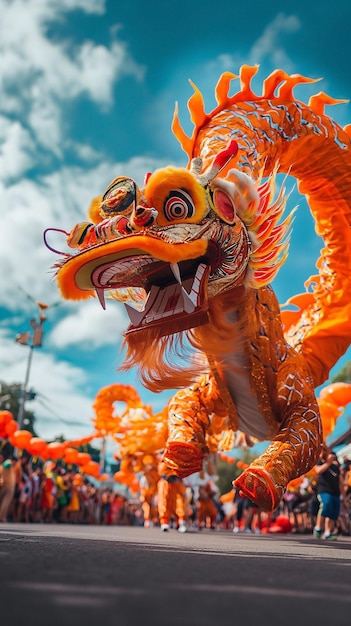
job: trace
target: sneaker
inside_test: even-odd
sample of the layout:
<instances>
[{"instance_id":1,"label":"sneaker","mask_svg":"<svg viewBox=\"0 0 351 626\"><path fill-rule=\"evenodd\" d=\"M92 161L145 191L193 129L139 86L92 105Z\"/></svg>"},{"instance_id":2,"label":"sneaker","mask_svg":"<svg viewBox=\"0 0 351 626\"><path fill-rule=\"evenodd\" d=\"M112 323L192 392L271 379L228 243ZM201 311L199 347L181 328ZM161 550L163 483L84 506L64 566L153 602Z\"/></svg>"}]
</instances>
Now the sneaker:
<instances>
[{"instance_id":1,"label":"sneaker","mask_svg":"<svg viewBox=\"0 0 351 626\"><path fill-rule=\"evenodd\" d=\"M169 530L169 524L161 524L161 531L166 532Z\"/></svg>"},{"instance_id":2,"label":"sneaker","mask_svg":"<svg viewBox=\"0 0 351 626\"><path fill-rule=\"evenodd\" d=\"M239 533L240 531L239 527L234 527L232 531L234 533Z\"/></svg>"},{"instance_id":3,"label":"sneaker","mask_svg":"<svg viewBox=\"0 0 351 626\"><path fill-rule=\"evenodd\" d=\"M180 522L178 529L179 532L183 533L187 532L187 527L185 523L184 522Z\"/></svg>"},{"instance_id":4,"label":"sneaker","mask_svg":"<svg viewBox=\"0 0 351 626\"><path fill-rule=\"evenodd\" d=\"M314 529L314 533L313 533L315 537L319 539L320 537L321 539L321 530L317 529Z\"/></svg>"},{"instance_id":5,"label":"sneaker","mask_svg":"<svg viewBox=\"0 0 351 626\"><path fill-rule=\"evenodd\" d=\"M324 534L323 537L323 539L328 540L335 541L337 540L337 536L332 534Z\"/></svg>"}]
</instances>

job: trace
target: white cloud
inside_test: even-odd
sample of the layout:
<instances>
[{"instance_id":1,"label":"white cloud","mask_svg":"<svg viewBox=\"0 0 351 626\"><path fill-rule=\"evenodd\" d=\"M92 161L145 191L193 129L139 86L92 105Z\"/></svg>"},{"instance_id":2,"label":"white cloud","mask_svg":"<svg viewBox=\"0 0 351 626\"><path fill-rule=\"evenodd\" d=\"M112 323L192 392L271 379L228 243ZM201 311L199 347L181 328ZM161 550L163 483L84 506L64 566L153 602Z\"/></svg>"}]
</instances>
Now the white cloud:
<instances>
[{"instance_id":1,"label":"white cloud","mask_svg":"<svg viewBox=\"0 0 351 626\"><path fill-rule=\"evenodd\" d=\"M142 182L145 173L160 166L160 162L150 159L135 158L125 164L106 162L97 167L86 169L76 167L61 169L43 178L39 181L24 179L8 187L0 186L0 225L2 236L2 244L0 248L0 264L2 268L0 279L1 303L14 311L19 306L18 295L14 287L19 286L28 287L34 298L45 301L57 300L59 295L53 279L52 265L60 258L46 248L43 241L43 231L48 228L64 229L69 232L77 222L86 220L86 213L92 199L101 193L118 173L125 173ZM64 234L48 233L48 243L61 252L69 251L66 245ZM23 302L24 309L27 303Z\"/></svg>"},{"instance_id":2,"label":"white cloud","mask_svg":"<svg viewBox=\"0 0 351 626\"><path fill-rule=\"evenodd\" d=\"M113 31L113 39L110 46L87 41L74 45L67 40L57 40L48 36L48 26L60 20L68 11L79 9L88 13L103 14L105 2L78 0L52 1L0 0L2 31L0 46L1 65L2 69L0 88L0 111L10 115L16 114L21 117L23 126L27 126L38 146L52 152L58 156L62 155L62 143L65 139L64 132L66 128L63 117L63 104L80 96L85 96L104 108L111 104L114 84L123 76L130 75L139 80L143 79L144 69L136 64L130 56L124 43L116 39L117 27Z\"/></svg>"},{"instance_id":3,"label":"white cloud","mask_svg":"<svg viewBox=\"0 0 351 626\"><path fill-rule=\"evenodd\" d=\"M75 307L76 310L57 323L50 335L49 340L49 345L59 348L71 347L77 345L84 349L84 347L91 349L110 344L115 346L119 338L128 325L128 318L121 303L106 301L106 311L102 310L101 306L97 299L92 299Z\"/></svg>"},{"instance_id":4,"label":"white cloud","mask_svg":"<svg viewBox=\"0 0 351 626\"><path fill-rule=\"evenodd\" d=\"M299 19L293 15L287 16L283 14L278 14L274 20L266 27L261 37L254 44L250 51L250 59L253 64L262 62L265 60L269 60L278 67L283 67L287 71L293 69L291 61L287 55L281 41L281 36L285 33L289 33L297 31L300 27Z\"/></svg>"},{"instance_id":5,"label":"white cloud","mask_svg":"<svg viewBox=\"0 0 351 626\"><path fill-rule=\"evenodd\" d=\"M41 1L56 8L57 11L64 10L74 10L80 9L87 13L96 14L103 14L105 11L106 0L43 0Z\"/></svg>"},{"instance_id":6,"label":"white cloud","mask_svg":"<svg viewBox=\"0 0 351 626\"><path fill-rule=\"evenodd\" d=\"M70 438L84 436L93 432L91 419L94 415L92 407L94 397L89 398L86 391L87 381L87 372L65 361L58 362L52 354L34 349L30 371L30 380L29 387L34 389L38 394L37 399L29 404L27 408L35 413L37 419L36 426L38 434L46 439L53 438L61 434ZM0 352L0 380L8 384L24 383L30 348L14 343L4 331L0 329L0 340L2 348ZM72 425L64 423L72 421Z\"/></svg>"},{"instance_id":7,"label":"white cloud","mask_svg":"<svg viewBox=\"0 0 351 626\"><path fill-rule=\"evenodd\" d=\"M0 115L0 165L1 179L6 180L16 178L23 175L32 166L33 158L33 150L34 146L29 133L21 124L18 120L14 121L9 119L4 116Z\"/></svg>"},{"instance_id":8,"label":"white cloud","mask_svg":"<svg viewBox=\"0 0 351 626\"><path fill-rule=\"evenodd\" d=\"M285 51L284 42L284 35L287 33L292 33L298 30L301 26L298 18L294 15L287 15L280 13L267 25L262 34L254 43L246 54L237 53L233 54L224 54L220 55L212 62L208 64L208 70L212 73L225 70L232 67L237 69L244 64L265 64L270 70L281 66L286 72L291 72L295 70L294 64Z\"/></svg>"}]
</instances>

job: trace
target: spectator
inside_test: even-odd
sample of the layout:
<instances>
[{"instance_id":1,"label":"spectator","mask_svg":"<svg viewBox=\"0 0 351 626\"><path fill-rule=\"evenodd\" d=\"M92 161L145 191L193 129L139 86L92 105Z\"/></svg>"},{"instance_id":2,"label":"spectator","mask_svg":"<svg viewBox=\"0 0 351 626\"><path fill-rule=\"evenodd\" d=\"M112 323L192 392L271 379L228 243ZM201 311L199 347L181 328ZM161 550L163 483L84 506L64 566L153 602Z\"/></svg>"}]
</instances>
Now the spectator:
<instances>
[{"instance_id":1,"label":"spectator","mask_svg":"<svg viewBox=\"0 0 351 626\"><path fill-rule=\"evenodd\" d=\"M334 540L338 537L333 533L340 513L340 505L341 499L345 502L345 495L344 484L340 472L340 466L335 452L329 450L325 447L315 468L317 476L317 495L320 505L314 530L314 535L318 538L322 537L328 540ZM325 533L322 535L323 529Z\"/></svg>"},{"instance_id":2,"label":"spectator","mask_svg":"<svg viewBox=\"0 0 351 626\"><path fill-rule=\"evenodd\" d=\"M186 511L185 515L190 527L196 527L197 513L197 504L194 489L190 486L186 486L185 499L185 503Z\"/></svg>"},{"instance_id":3,"label":"spectator","mask_svg":"<svg viewBox=\"0 0 351 626\"><path fill-rule=\"evenodd\" d=\"M69 491L70 495L69 498L69 502L67 506L67 521L70 523L78 523L80 520L81 505L80 496L80 490L82 482L82 478L80 474L74 474L74 471L70 476L70 486Z\"/></svg>"},{"instance_id":4,"label":"spectator","mask_svg":"<svg viewBox=\"0 0 351 626\"><path fill-rule=\"evenodd\" d=\"M32 493L31 482L28 476L24 472L20 480L20 484L18 502L16 514L16 521L19 522L23 521L29 524L30 518L31 497Z\"/></svg>"},{"instance_id":5,"label":"spectator","mask_svg":"<svg viewBox=\"0 0 351 626\"><path fill-rule=\"evenodd\" d=\"M244 513L244 506L245 498L241 495L239 490L235 489L234 498L234 502L233 525L233 532L236 533L240 532L242 530Z\"/></svg>"},{"instance_id":6,"label":"spectator","mask_svg":"<svg viewBox=\"0 0 351 626\"><path fill-rule=\"evenodd\" d=\"M40 502L40 492L41 484L43 477L43 473L41 467L36 467L32 472L30 476L32 497L31 498L30 517L32 522L40 522L41 515Z\"/></svg>"},{"instance_id":7,"label":"spectator","mask_svg":"<svg viewBox=\"0 0 351 626\"><path fill-rule=\"evenodd\" d=\"M0 522L7 522L10 508L14 498L16 479L14 463L16 462L12 459L5 459L1 452L0 455Z\"/></svg>"},{"instance_id":8,"label":"spectator","mask_svg":"<svg viewBox=\"0 0 351 626\"><path fill-rule=\"evenodd\" d=\"M349 511L349 504L347 500L348 481L347 480L347 471L344 462L340 467L340 473L341 479L343 486L345 497L340 496L340 510L339 517L337 523L338 534L345 536L349 536L351 531Z\"/></svg>"},{"instance_id":9,"label":"spectator","mask_svg":"<svg viewBox=\"0 0 351 626\"><path fill-rule=\"evenodd\" d=\"M56 480L56 486L57 490L56 495L57 503L57 507L55 511L55 521L62 523L67 521L67 514L68 498L67 494L69 489L66 478L66 470L63 468L57 467L59 468L55 468Z\"/></svg>"},{"instance_id":10,"label":"spectator","mask_svg":"<svg viewBox=\"0 0 351 626\"><path fill-rule=\"evenodd\" d=\"M53 474L49 464L44 473L43 478L40 489L40 499L41 517L41 521L45 523L53 523L53 514L56 501L55 494L56 496L56 486Z\"/></svg>"},{"instance_id":11,"label":"spectator","mask_svg":"<svg viewBox=\"0 0 351 626\"><path fill-rule=\"evenodd\" d=\"M107 488L105 488L102 493L101 496L101 506L102 524L107 525L111 524L111 511L112 497L113 495L111 489Z\"/></svg>"},{"instance_id":12,"label":"spectator","mask_svg":"<svg viewBox=\"0 0 351 626\"><path fill-rule=\"evenodd\" d=\"M121 520L121 513L123 506L123 500L121 496L117 491L112 497L111 508L111 523L114 525L120 524Z\"/></svg>"},{"instance_id":13,"label":"spectator","mask_svg":"<svg viewBox=\"0 0 351 626\"><path fill-rule=\"evenodd\" d=\"M257 505L247 498L244 498L243 507L243 520L244 524L243 533L250 533L254 532L259 534L261 532L260 528L261 522L261 513Z\"/></svg>"}]
</instances>

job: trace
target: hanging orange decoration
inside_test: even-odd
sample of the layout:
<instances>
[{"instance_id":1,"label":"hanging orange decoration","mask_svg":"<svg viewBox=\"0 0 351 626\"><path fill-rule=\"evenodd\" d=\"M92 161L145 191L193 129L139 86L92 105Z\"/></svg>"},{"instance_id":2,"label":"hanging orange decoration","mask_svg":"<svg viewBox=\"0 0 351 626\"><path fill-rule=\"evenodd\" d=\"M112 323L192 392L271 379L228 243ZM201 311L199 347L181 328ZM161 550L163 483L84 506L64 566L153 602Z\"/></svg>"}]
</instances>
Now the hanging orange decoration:
<instances>
[{"instance_id":1,"label":"hanging orange decoration","mask_svg":"<svg viewBox=\"0 0 351 626\"><path fill-rule=\"evenodd\" d=\"M18 422L12 419L5 424L4 429L4 436L6 437L10 437L13 433L17 431L19 426Z\"/></svg>"},{"instance_id":2,"label":"hanging orange decoration","mask_svg":"<svg viewBox=\"0 0 351 626\"><path fill-rule=\"evenodd\" d=\"M14 416L13 415L10 411L6 410L1 410L0 413L0 427L5 425L12 420L14 420Z\"/></svg>"},{"instance_id":3,"label":"hanging orange decoration","mask_svg":"<svg viewBox=\"0 0 351 626\"><path fill-rule=\"evenodd\" d=\"M91 459L91 455L89 453L83 452L78 452L77 457L75 462L78 466L82 467L88 463Z\"/></svg>"},{"instance_id":4,"label":"hanging orange decoration","mask_svg":"<svg viewBox=\"0 0 351 626\"><path fill-rule=\"evenodd\" d=\"M351 384L342 382L336 382L328 385L321 390L319 395L320 399L327 402L344 408L347 404L351 402Z\"/></svg>"},{"instance_id":5,"label":"hanging orange decoration","mask_svg":"<svg viewBox=\"0 0 351 626\"><path fill-rule=\"evenodd\" d=\"M30 431L21 429L14 432L11 436L11 444L20 449L25 449L28 444L33 436L33 435Z\"/></svg>"},{"instance_id":6,"label":"hanging orange decoration","mask_svg":"<svg viewBox=\"0 0 351 626\"><path fill-rule=\"evenodd\" d=\"M47 445L47 451L49 456L47 457L53 460L57 460L63 457L66 446L64 443L58 442L52 442L48 444Z\"/></svg>"},{"instance_id":7,"label":"hanging orange decoration","mask_svg":"<svg viewBox=\"0 0 351 626\"><path fill-rule=\"evenodd\" d=\"M82 473L93 477L98 478L100 474L100 467L98 463L92 460L89 460L86 464L81 467L81 471Z\"/></svg>"},{"instance_id":8,"label":"hanging orange decoration","mask_svg":"<svg viewBox=\"0 0 351 626\"><path fill-rule=\"evenodd\" d=\"M95 432L94 434L77 439L71 440L68 442L67 443L69 446L76 447L82 446L88 444L86 443L90 443L97 435Z\"/></svg>"},{"instance_id":9,"label":"hanging orange decoration","mask_svg":"<svg viewBox=\"0 0 351 626\"><path fill-rule=\"evenodd\" d=\"M319 407L322 423L324 439L334 431L337 420L344 414L346 407L351 401L351 384L340 382L329 384L321 390L318 398L317 399Z\"/></svg>"},{"instance_id":10,"label":"hanging orange decoration","mask_svg":"<svg viewBox=\"0 0 351 626\"><path fill-rule=\"evenodd\" d=\"M70 464L76 464L78 455L80 453L75 448L69 447L65 449L63 459L65 463Z\"/></svg>"},{"instance_id":11,"label":"hanging orange decoration","mask_svg":"<svg viewBox=\"0 0 351 626\"><path fill-rule=\"evenodd\" d=\"M36 456L40 456L44 451L47 447L47 443L44 439L37 437L32 437L29 442L27 449L29 453Z\"/></svg>"}]
</instances>

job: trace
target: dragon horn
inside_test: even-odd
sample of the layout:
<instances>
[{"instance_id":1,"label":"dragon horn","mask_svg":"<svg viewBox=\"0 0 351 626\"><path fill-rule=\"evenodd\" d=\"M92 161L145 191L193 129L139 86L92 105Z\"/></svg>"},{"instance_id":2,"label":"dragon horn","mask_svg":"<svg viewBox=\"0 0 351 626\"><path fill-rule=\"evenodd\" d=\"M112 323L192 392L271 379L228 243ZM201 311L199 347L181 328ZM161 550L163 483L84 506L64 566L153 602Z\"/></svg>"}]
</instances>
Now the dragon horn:
<instances>
[{"instance_id":1,"label":"dragon horn","mask_svg":"<svg viewBox=\"0 0 351 626\"><path fill-rule=\"evenodd\" d=\"M213 178L219 173L238 152L238 146L237 142L233 139L229 143L226 148L217 154L212 163L204 173L200 174L201 167L202 163L202 159L199 157L192 159L191 164L191 170L198 178L202 184L206 184L210 183Z\"/></svg>"}]
</instances>

